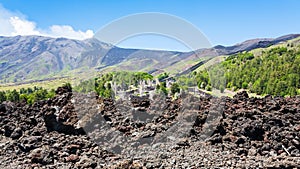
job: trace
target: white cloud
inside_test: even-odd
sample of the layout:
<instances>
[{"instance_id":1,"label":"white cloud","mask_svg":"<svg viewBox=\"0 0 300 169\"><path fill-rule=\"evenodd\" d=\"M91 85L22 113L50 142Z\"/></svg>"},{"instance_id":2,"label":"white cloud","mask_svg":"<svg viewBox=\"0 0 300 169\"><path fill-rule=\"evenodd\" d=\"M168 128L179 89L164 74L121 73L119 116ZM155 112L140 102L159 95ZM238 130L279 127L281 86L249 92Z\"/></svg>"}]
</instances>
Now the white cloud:
<instances>
[{"instance_id":1,"label":"white cloud","mask_svg":"<svg viewBox=\"0 0 300 169\"><path fill-rule=\"evenodd\" d=\"M13 28L11 35L15 36L18 35L41 35L41 33L40 32L36 30L36 24L34 22L26 21L28 20L23 20L16 16L14 16L9 18L9 21Z\"/></svg>"},{"instance_id":2,"label":"white cloud","mask_svg":"<svg viewBox=\"0 0 300 169\"><path fill-rule=\"evenodd\" d=\"M51 26L47 29L40 29L37 27L35 22L30 21L26 19L20 14L14 13L4 8L3 8L0 3L0 36L6 36L27 35L37 35L53 37L63 37L73 39L78 39L80 40L89 38L93 37L94 33L92 30L83 31L79 30L74 30L72 26L66 25L53 25Z\"/></svg>"},{"instance_id":3,"label":"white cloud","mask_svg":"<svg viewBox=\"0 0 300 169\"><path fill-rule=\"evenodd\" d=\"M51 36L58 37L62 37L78 39L85 39L93 37L94 34L92 30L88 30L85 32L80 31L75 31L71 26L65 25L54 25L50 27L50 32Z\"/></svg>"}]
</instances>

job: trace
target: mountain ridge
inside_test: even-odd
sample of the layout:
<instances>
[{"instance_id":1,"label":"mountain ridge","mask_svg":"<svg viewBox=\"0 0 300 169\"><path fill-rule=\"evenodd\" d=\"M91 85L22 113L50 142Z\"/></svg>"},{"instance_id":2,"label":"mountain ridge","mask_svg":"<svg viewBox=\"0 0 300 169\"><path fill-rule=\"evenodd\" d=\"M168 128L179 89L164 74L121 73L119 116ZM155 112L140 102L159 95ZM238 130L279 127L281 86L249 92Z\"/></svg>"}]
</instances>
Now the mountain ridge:
<instances>
[{"instance_id":1,"label":"mountain ridge","mask_svg":"<svg viewBox=\"0 0 300 169\"><path fill-rule=\"evenodd\" d=\"M137 49L121 48L98 40L93 38L84 40L76 40L64 38L55 38L40 36L20 36L8 37L0 36L0 83L27 81L27 80L48 78L54 76L63 76L74 70L86 68L101 71L111 67L116 67L120 69L127 69L135 71L143 70L148 72L157 70L161 71L171 67L178 67L178 65L183 65L180 71L184 71L202 61L204 57L213 57L223 55L227 55L250 50L257 48L266 47L295 38L299 37L300 34L291 34L276 38L258 39L251 39L235 45L226 47L219 45L212 48L204 49L199 49L195 51L187 52Z\"/></svg>"}]
</instances>

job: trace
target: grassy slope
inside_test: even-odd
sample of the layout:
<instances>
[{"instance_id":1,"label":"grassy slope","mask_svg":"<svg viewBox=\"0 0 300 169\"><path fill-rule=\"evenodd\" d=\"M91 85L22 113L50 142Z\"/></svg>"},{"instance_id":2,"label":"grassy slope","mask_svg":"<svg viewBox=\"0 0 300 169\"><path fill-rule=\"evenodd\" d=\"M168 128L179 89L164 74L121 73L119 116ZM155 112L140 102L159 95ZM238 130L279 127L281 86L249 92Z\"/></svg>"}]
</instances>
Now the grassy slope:
<instances>
[{"instance_id":1,"label":"grassy slope","mask_svg":"<svg viewBox=\"0 0 300 169\"><path fill-rule=\"evenodd\" d=\"M46 89L55 89L60 86L61 86L66 83L71 83L73 87L74 86L75 86L81 81L83 81L92 78L96 76L97 72L91 70L87 68L83 69L79 69L68 72L64 77L56 76L58 77L51 77L54 79L40 81L38 80L25 81L20 84L21 83L12 83L0 84L0 91L3 91L16 89L32 87L37 86L42 87Z\"/></svg>"},{"instance_id":2,"label":"grassy slope","mask_svg":"<svg viewBox=\"0 0 300 169\"><path fill-rule=\"evenodd\" d=\"M35 82L20 84L8 83L10 84L1 84L0 87L0 91L12 90L14 89L18 90L22 88L27 88L37 86L42 87L46 89L54 89L60 86L65 83L70 82L70 79L68 78L64 78L60 79L48 80L39 82Z\"/></svg>"}]
</instances>

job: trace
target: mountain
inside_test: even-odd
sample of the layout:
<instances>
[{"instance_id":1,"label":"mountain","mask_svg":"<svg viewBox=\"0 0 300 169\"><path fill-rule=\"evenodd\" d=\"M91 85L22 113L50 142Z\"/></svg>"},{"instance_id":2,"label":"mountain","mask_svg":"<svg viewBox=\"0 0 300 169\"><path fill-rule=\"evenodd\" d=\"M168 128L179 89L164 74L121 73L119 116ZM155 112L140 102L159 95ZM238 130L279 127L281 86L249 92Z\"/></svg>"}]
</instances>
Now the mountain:
<instances>
[{"instance_id":1,"label":"mountain","mask_svg":"<svg viewBox=\"0 0 300 169\"><path fill-rule=\"evenodd\" d=\"M54 38L38 36L26 36L4 37L0 37L0 83L14 82L18 82L30 80L43 79L51 77L67 76L72 72L87 69L91 69L100 71L111 70L124 70L145 71L153 73L158 73L167 70L173 70L175 74L186 70L202 61L215 56L232 54L237 52L246 51L257 48L265 47L295 38L300 34L293 34L273 39L259 39L249 40L233 46L225 47L220 45L207 49L201 49L191 52L161 51L156 50L128 49L121 48L100 41L96 39L79 40L75 40L63 38Z\"/></svg>"},{"instance_id":2,"label":"mountain","mask_svg":"<svg viewBox=\"0 0 300 169\"><path fill-rule=\"evenodd\" d=\"M62 38L52 38L36 36L17 36L15 37L0 37L0 75L1 79L17 81L48 75L65 70L69 70L86 65L92 66L98 64L98 57L113 47L110 45L93 40L79 41ZM87 56L84 60L84 56Z\"/></svg>"},{"instance_id":3,"label":"mountain","mask_svg":"<svg viewBox=\"0 0 300 169\"><path fill-rule=\"evenodd\" d=\"M15 37L0 37L0 79L5 82L12 81L16 82L31 79L35 79L58 75L66 75L69 71L87 67L88 68L96 68L101 69L105 67L115 65L121 62L125 62L126 60L143 59L155 59L159 62L164 62L168 63L170 58L173 56L182 54L179 52L157 51L133 49L125 49L101 42L96 39L89 39L81 41L62 38L53 38L37 36L17 36Z\"/></svg>"},{"instance_id":4,"label":"mountain","mask_svg":"<svg viewBox=\"0 0 300 169\"><path fill-rule=\"evenodd\" d=\"M184 74L188 72L190 72L196 69L203 64L207 62L211 58L218 56L229 55L239 53L239 52L250 51L254 49L260 48L264 48L286 42L292 39L294 39L300 36L300 34L291 34L283 36L276 38L261 38L248 40L241 43L239 43L235 45L226 47L221 45L216 46L212 48L205 49L201 49L194 51L191 55L183 59L182 62L187 62L193 60L197 61L197 58L201 58L209 55L209 59L203 61L203 60L194 63L184 70L178 73L180 74Z\"/></svg>"},{"instance_id":5,"label":"mountain","mask_svg":"<svg viewBox=\"0 0 300 169\"><path fill-rule=\"evenodd\" d=\"M248 40L241 43L239 43L235 45L226 47L221 45L218 45L212 48L206 49L200 49L195 51L195 55L198 56L213 56L228 55L233 54L244 51L249 51L258 48L263 48L278 44L279 43L284 42L289 40L294 39L300 36L300 34L290 34L288 35L283 36L276 38L261 38Z\"/></svg>"}]
</instances>

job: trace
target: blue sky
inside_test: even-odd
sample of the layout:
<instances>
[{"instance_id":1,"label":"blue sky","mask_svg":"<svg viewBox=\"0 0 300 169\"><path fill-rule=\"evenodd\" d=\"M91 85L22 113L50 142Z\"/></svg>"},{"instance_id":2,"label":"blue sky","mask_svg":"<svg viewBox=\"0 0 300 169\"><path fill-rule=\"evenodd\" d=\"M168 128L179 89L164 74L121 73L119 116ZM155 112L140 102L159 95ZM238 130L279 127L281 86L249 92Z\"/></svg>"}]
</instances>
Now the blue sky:
<instances>
[{"instance_id":1,"label":"blue sky","mask_svg":"<svg viewBox=\"0 0 300 169\"><path fill-rule=\"evenodd\" d=\"M67 25L71 27L70 34L79 36L78 31L82 37L89 37L91 32L86 32L89 30L95 32L105 25L114 20L124 16L136 13L149 12L160 12L174 15L184 19L193 24L203 32L213 45L230 45L241 42L248 39L263 37L276 37L287 34L294 33L300 33L300 1L296 0L251 0L246 1L240 0L189 0L111 0L107 1L91 0L87 1L79 0L7 0L1 0L0 3L3 7L2 11L4 10L10 12L11 16L16 15L24 21L28 21L34 24L34 29L41 30L47 30L48 34L54 34L59 36L59 31L65 29L59 25ZM166 49L181 50L186 50L184 46L178 42L164 37L153 36L136 37L128 40L119 45L123 47ZM0 34L6 35L7 31L3 33L0 28ZM19 19L14 21L18 23ZM18 34L16 31L13 35ZM54 25L58 27L51 27Z\"/></svg>"}]
</instances>

